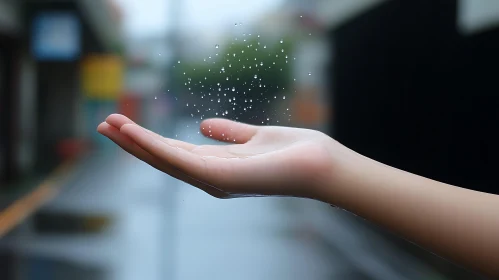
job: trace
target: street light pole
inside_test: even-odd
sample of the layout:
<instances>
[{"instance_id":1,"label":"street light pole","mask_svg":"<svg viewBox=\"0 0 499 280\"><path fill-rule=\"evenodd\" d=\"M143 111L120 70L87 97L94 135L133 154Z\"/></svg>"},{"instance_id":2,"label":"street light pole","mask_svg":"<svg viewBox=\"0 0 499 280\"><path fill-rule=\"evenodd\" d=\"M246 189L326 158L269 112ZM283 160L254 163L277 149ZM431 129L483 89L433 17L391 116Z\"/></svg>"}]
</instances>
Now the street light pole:
<instances>
[{"instance_id":1,"label":"street light pole","mask_svg":"<svg viewBox=\"0 0 499 280\"><path fill-rule=\"evenodd\" d=\"M167 180L171 185L164 190L164 209L165 216L163 224L163 229L162 240L164 240L162 247L165 253L162 267L163 271L162 275L164 275L163 279L176 279L178 263L177 256L177 245L178 241L177 234L177 230L178 203L179 199L178 186L179 182L170 177ZM175 66L180 53L179 50L180 38L181 0L170 0L169 12L167 14L170 19L170 26L167 30L166 37L166 45L170 52L170 60L167 64L165 75L166 84L167 88L166 93L169 101L174 102L175 98L178 93L177 86L174 80ZM175 136L176 124L178 120L179 114L178 106L172 106L168 106L170 111L165 130L166 134L165 136L173 138Z\"/></svg>"}]
</instances>

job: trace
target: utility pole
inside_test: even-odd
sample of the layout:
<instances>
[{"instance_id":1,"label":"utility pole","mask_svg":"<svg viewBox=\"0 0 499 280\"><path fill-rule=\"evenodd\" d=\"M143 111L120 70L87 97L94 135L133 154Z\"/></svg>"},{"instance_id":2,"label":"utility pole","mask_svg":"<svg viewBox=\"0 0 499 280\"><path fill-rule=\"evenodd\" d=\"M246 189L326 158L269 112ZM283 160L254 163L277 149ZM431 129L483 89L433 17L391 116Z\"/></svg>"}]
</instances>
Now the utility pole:
<instances>
[{"instance_id":1,"label":"utility pole","mask_svg":"<svg viewBox=\"0 0 499 280\"><path fill-rule=\"evenodd\" d=\"M164 251L164 256L162 270L163 279L170 279L175 280L177 278L177 269L178 265L177 254L177 248L178 240L177 236L178 228L178 207L179 195L178 188L179 182L168 176L167 181L169 186L165 186L164 195L164 207L163 211L164 215L162 235L162 244L160 244ZM170 60L167 64L165 73L166 87L165 92L170 103L175 101L179 91L174 79L175 67L179 58L180 52L180 37L181 27L180 23L181 17L181 0L170 0L169 11L166 13L170 20L170 25L166 32L166 45L170 53ZM176 124L180 116L179 107L171 103L168 107L170 111L168 120L165 123L165 128L166 136L171 138L175 137Z\"/></svg>"}]
</instances>

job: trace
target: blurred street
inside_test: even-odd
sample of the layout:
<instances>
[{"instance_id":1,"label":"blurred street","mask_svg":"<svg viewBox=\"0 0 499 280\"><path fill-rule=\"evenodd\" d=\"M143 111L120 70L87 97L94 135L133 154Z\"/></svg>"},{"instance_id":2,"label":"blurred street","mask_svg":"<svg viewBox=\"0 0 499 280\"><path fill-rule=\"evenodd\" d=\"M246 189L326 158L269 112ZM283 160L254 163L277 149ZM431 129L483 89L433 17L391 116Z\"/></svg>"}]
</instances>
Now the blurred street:
<instances>
[{"instance_id":1,"label":"blurred street","mask_svg":"<svg viewBox=\"0 0 499 280\"><path fill-rule=\"evenodd\" d=\"M63 192L43 210L87 214L96 213L114 216L115 224L103 233L90 237L68 238L67 243L60 236L33 239L28 230L14 241L27 253L47 255L89 265L108 264L107 279L136 279L140 277L147 279L197 279L203 277L232 280L235 274L238 279L323 279L335 273L342 273L343 267L331 265L327 252L319 250L318 245L301 234L303 224L300 216L295 217L289 207L299 209L304 206L303 201L297 199L273 198L258 198L223 201L213 198L158 171L120 151L104 157L95 155L84 160L67 182ZM189 122L179 122L177 133L179 138L201 144L208 143L197 132L197 128L193 126L187 127Z\"/></svg>"}]
</instances>

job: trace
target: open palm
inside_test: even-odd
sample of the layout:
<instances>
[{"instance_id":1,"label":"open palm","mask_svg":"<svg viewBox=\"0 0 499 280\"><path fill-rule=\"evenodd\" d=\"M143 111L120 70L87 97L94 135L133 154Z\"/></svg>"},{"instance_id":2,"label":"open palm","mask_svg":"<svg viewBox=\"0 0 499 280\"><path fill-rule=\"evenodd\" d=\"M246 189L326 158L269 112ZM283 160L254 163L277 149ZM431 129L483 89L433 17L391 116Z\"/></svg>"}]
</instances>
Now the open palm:
<instances>
[{"instance_id":1,"label":"open palm","mask_svg":"<svg viewBox=\"0 0 499 280\"><path fill-rule=\"evenodd\" d=\"M178 179L197 187L218 198L228 198L246 196L261 196L274 195L308 197L315 197L316 185L323 181L323 176L329 172L330 152L329 148L332 139L317 131L283 127L264 127L254 126L223 119L212 119L202 122L201 131L205 136L219 141L230 143L229 145L196 145L163 137L136 124L125 116L114 114L107 118L105 122L99 125L98 131L109 138L129 153L156 168Z\"/></svg>"}]
</instances>

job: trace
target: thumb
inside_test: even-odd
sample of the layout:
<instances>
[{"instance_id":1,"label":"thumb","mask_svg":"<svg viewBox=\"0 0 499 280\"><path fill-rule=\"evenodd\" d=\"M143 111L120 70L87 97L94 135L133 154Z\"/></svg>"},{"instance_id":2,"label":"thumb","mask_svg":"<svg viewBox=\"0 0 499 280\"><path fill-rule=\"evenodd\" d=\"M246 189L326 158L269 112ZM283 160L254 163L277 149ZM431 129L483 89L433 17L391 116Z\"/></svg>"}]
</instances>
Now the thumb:
<instances>
[{"instance_id":1,"label":"thumb","mask_svg":"<svg viewBox=\"0 0 499 280\"><path fill-rule=\"evenodd\" d=\"M249 141L255 135L259 128L259 127L229 120L225 119L209 119L202 122L200 126L201 133L205 136L219 141L239 144L243 144Z\"/></svg>"}]
</instances>

